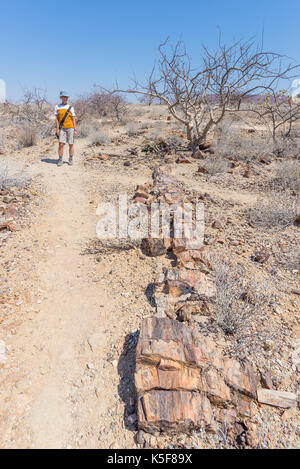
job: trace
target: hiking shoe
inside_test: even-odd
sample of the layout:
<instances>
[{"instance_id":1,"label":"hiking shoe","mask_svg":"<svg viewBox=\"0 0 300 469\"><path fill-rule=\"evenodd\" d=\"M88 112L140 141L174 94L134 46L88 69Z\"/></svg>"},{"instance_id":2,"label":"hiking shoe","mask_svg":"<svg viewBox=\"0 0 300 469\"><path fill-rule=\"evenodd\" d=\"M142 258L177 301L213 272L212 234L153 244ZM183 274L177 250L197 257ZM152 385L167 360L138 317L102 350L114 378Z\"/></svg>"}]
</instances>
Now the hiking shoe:
<instances>
[{"instance_id":1,"label":"hiking shoe","mask_svg":"<svg viewBox=\"0 0 300 469\"><path fill-rule=\"evenodd\" d=\"M62 166L63 164L63 159L61 158L59 158L57 165L58 166Z\"/></svg>"},{"instance_id":2,"label":"hiking shoe","mask_svg":"<svg viewBox=\"0 0 300 469\"><path fill-rule=\"evenodd\" d=\"M68 165L69 163L69 165L73 165L73 157L69 157Z\"/></svg>"}]
</instances>

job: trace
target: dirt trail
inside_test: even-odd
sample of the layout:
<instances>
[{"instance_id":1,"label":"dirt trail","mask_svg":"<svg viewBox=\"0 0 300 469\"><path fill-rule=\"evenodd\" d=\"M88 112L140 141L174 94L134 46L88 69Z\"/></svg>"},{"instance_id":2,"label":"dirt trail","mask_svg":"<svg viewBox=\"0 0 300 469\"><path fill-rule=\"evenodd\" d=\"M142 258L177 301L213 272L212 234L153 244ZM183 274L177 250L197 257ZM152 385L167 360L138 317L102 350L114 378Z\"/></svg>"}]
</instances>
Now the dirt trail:
<instances>
[{"instance_id":1,"label":"dirt trail","mask_svg":"<svg viewBox=\"0 0 300 469\"><path fill-rule=\"evenodd\" d=\"M35 239L39 240L39 244L49 247L45 259L36 259L40 280L39 288L46 293L40 312L30 321L25 321L8 343L10 354L10 373L16 377L15 388L2 389L1 406L4 411L6 422L3 429L1 447L63 448L80 446L91 447L105 447L109 442L101 440L102 416L112 404L113 389L111 380L105 378L118 373L113 369L98 371L102 368L108 334L103 331L111 330L115 325L110 313L117 307L114 299L105 293L101 278L91 280L91 258L81 255L83 241L95 236L96 215L94 207L89 203L85 185L87 176L84 172L80 156L83 145L80 141L76 149L75 163L72 168L65 164L60 168L53 164L55 160L38 161L29 169L32 174L42 173L46 189L46 209L39 223L33 227Z\"/></svg>"}]
</instances>

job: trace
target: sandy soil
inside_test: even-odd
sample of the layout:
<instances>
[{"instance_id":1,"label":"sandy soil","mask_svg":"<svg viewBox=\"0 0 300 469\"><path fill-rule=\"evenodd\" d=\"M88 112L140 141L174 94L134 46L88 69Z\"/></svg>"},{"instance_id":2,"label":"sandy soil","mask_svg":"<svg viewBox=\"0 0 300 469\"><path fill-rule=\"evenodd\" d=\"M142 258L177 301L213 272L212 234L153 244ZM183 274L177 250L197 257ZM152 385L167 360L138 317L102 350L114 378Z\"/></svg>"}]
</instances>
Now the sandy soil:
<instances>
[{"instance_id":1,"label":"sandy soil","mask_svg":"<svg viewBox=\"0 0 300 469\"><path fill-rule=\"evenodd\" d=\"M50 157L35 158L25 170L27 176L38 176L44 187L44 198L35 221L28 230L25 237L28 245L34 240L29 264L32 269L22 282L22 290L31 296L26 301L23 294L22 304L15 307L20 324L17 330L6 331L6 336L2 336L8 349L8 360L0 371L1 389L1 447L63 448L80 446L89 447L107 447L115 441L122 447L133 447L133 433L123 428L122 418L116 424L112 415L124 413L124 404L118 393L119 376L118 371L118 356L107 361L107 354L125 339L120 334L126 327L120 302L123 291L114 292L118 282L114 274L114 286L111 286L111 263L96 262L92 256L81 255L85 245L91 238L95 238L95 227L97 220L94 201L89 200L90 174L84 171L82 154L83 144L80 140L76 149L75 165L71 168L66 164L60 169L55 164L55 145ZM119 281L129 282L128 261L123 266L123 274ZM138 271L139 256L134 251L131 255L134 268ZM33 298L33 290L39 291L39 299ZM10 282L16 279L11 272ZM143 303L148 307L146 296ZM20 273L24 271L19 264Z\"/></svg>"}]
</instances>

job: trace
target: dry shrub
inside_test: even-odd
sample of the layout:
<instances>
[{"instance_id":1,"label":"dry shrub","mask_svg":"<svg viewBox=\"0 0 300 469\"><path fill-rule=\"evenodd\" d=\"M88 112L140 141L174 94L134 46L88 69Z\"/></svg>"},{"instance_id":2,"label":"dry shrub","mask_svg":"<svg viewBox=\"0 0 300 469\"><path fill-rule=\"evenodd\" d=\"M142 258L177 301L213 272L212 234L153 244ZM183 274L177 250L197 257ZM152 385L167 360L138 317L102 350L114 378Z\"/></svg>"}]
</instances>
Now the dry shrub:
<instances>
[{"instance_id":1,"label":"dry shrub","mask_svg":"<svg viewBox=\"0 0 300 469\"><path fill-rule=\"evenodd\" d=\"M95 86L93 92L85 96L81 96L79 99L75 101L74 106L76 110L77 117L79 122L85 119L89 116L100 117L109 117L115 119L119 121L125 114L127 109L127 105L124 97L116 93L112 94L102 89L101 87Z\"/></svg>"},{"instance_id":2,"label":"dry shrub","mask_svg":"<svg viewBox=\"0 0 300 469\"><path fill-rule=\"evenodd\" d=\"M215 175L217 174L226 172L229 168L230 167L229 162L226 158L224 158L217 156L211 156L202 162L201 161L201 166L206 169L207 173L211 175Z\"/></svg>"},{"instance_id":3,"label":"dry shrub","mask_svg":"<svg viewBox=\"0 0 300 469\"><path fill-rule=\"evenodd\" d=\"M248 162L258 159L262 154L274 152L274 144L268 141L256 132L248 134L243 131L231 120L226 119L219 124L215 130L213 148L216 155L227 158L231 158ZM239 120L240 125L245 124L242 120Z\"/></svg>"},{"instance_id":4,"label":"dry shrub","mask_svg":"<svg viewBox=\"0 0 300 469\"><path fill-rule=\"evenodd\" d=\"M131 122L126 125L126 129L128 136L135 136L137 135L139 130L139 126L135 123Z\"/></svg>"},{"instance_id":5,"label":"dry shrub","mask_svg":"<svg viewBox=\"0 0 300 469\"><path fill-rule=\"evenodd\" d=\"M0 167L0 191L5 188L8 178L8 168L6 167Z\"/></svg>"},{"instance_id":6,"label":"dry shrub","mask_svg":"<svg viewBox=\"0 0 300 469\"><path fill-rule=\"evenodd\" d=\"M146 122L142 122L139 127L141 130L145 130L150 128L152 125L152 123L148 121L144 121Z\"/></svg>"},{"instance_id":7,"label":"dry shrub","mask_svg":"<svg viewBox=\"0 0 300 469\"><path fill-rule=\"evenodd\" d=\"M33 90L27 90L24 92L23 101L21 104L11 104L5 107L6 119L11 121L13 123L22 128L22 133L27 135L22 136L20 145L25 146L29 146L33 145L37 138L34 139L33 134L38 135L41 137L47 137L53 134L53 127L54 125L51 116L53 112L52 106L48 103L45 90L36 88ZM30 139L30 134L32 135L33 139ZM21 143L24 139L25 144Z\"/></svg>"},{"instance_id":8,"label":"dry shrub","mask_svg":"<svg viewBox=\"0 0 300 469\"><path fill-rule=\"evenodd\" d=\"M94 146L98 146L107 144L111 143L111 139L107 134L102 131L97 132L93 133L89 136L90 144Z\"/></svg>"},{"instance_id":9,"label":"dry shrub","mask_svg":"<svg viewBox=\"0 0 300 469\"><path fill-rule=\"evenodd\" d=\"M300 160L293 160L289 161L278 162L276 170L276 176L271 182L272 188L275 190L290 190L296 193L300 193Z\"/></svg>"},{"instance_id":10,"label":"dry shrub","mask_svg":"<svg viewBox=\"0 0 300 469\"><path fill-rule=\"evenodd\" d=\"M270 299L267 286L253 277L248 278L244 267L239 265L235 267L231 262L220 260L214 261L215 267L217 295L214 308L213 319L222 329L227 335L243 334L257 316L264 314L267 307L269 305Z\"/></svg>"},{"instance_id":11,"label":"dry shrub","mask_svg":"<svg viewBox=\"0 0 300 469\"><path fill-rule=\"evenodd\" d=\"M21 173L23 172L12 172L12 169L7 166L0 166L0 191L4 189L7 189L11 187L16 187L21 188L30 181L30 178L26 177Z\"/></svg>"},{"instance_id":12,"label":"dry shrub","mask_svg":"<svg viewBox=\"0 0 300 469\"><path fill-rule=\"evenodd\" d=\"M38 137L36 127L30 124L28 124L21 128L18 135L18 144L22 147L29 147L33 146L37 143Z\"/></svg>"},{"instance_id":13,"label":"dry shrub","mask_svg":"<svg viewBox=\"0 0 300 469\"><path fill-rule=\"evenodd\" d=\"M87 120L83 120L78 124L77 128L78 132L78 137L82 138L86 138L90 136L96 132L100 131L101 127L101 125L98 121L91 119L85 119Z\"/></svg>"},{"instance_id":14,"label":"dry shrub","mask_svg":"<svg viewBox=\"0 0 300 469\"><path fill-rule=\"evenodd\" d=\"M120 126L126 126L133 121L132 120L132 119L125 115L123 116L119 119L118 124Z\"/></svg>"},{"instance_id":15,"label":"dry shrub","mask_svg":"<svg viewBox=\"0 0 300 469\"><path fill-rule=\"evenodd\" d=\"M151 140L156 141L165 140L166 136L166 134L165 129L162 128L162 124L157 124L148 132L147 137Z\"/></svg>"},{"instance_id":16,"label":"dry shrub","mask_svg":"<svg viewBox=\"0 0 300 469\"><path fill-rule=\"evenodd\" d=\"M294 222L296 214L296 199L283 192L270 191L266 197L260 197L248 214L248 218L252 225L263 228L278 229L289 226Z\"/></svg>"}]
</instances>

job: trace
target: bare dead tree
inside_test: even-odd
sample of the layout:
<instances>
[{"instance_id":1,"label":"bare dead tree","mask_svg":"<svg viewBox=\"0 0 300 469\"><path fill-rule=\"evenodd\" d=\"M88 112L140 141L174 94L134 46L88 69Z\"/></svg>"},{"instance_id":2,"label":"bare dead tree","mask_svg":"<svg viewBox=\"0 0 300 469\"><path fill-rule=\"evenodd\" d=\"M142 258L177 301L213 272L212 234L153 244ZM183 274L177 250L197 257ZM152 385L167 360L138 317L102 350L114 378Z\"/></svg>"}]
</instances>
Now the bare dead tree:
<instances>
[{"instance_id":1,"label":"bare dead tree","mask_svg":"<svg viewBox=\"0 0 300 469\"><path fill-rule=\"evenodd\" d=\"M22 129L28 129L33 134L38 134L43 137L51 135L53 128L53 123L50 118L50 105L47 98L47 91L39 88L34 88L32 89L25 89L21 103L16 104L6 103L3 109L0 109L0 118L2 113L12 122Z\"/></svg>"},{"instance_id":2,"label":"bare dead tree","mask_svg":"<svg viewBox=\"0 0 300 469\"><path fill-rule=\"evenodd\" d=\"M269 93L263 97L256 107L255 112L258 114L259 118L263 120L271 135L275 146L278 145L278 140L279 136L282 138L286 138L290 136L294 123L300 119L300 99L294 99L290 96L287 96L285 92L281 93Z\"/></svg>"},{"instance_id":3,"label":"bare dead tree","mask_svg":"<svg viewBox=\"0 0 300 469\"><path fill-rule=\"evenodd\" d=\"M206 140L208 136L227 113L241 111L241 103L247 103L247 97L275 90L279 80L290 79L297 66L281 55L263 50L263 44L254 40L238 41L229 46L223 44L220 40L216 51L212 53L204 45L200 59L200 64L197 68L193 68L190 58L182 41L177 42L175 46L171 45L168 39L158 47L159 56L145 85L141 84L135 79L132 88L126 90L117 88L114 92L132 93L145 96L149 99L158 99L166 105L171 115L185 127L187 139L193 149Z\"/></svg>"},{"instance_id":4,"label":"bare dead tree","mask_svg":"<svg viewBox=\"0 0 300 469\"><path fill-rule=\"evenodd\" d=\"M34 88L33 90L25 90L21 104L16 104L6 103L3 109L9 116L14 122L23 124L32 125L42 124L44 122L48 121L49 116L49 103L47 99L46 91L38 88Z\"/></svg>"},{"instance_id":5,"label":"bare dead tree","mask_svg":"<svg viewBox=\"0 0 300 469\"><path fill-rule=\"evenodd\" d=\"M79 120L82 120L89 115L92 115L98 117L104 117L108 116L116 119L119 121L126 111L127 104L125 99L123 95L117 93L113 93L98 85L94 85L93 91L85 96L81 96L78 100L75 101L76 111L79 117Z\"/></svg>"},{"instance_id":6,"label":"bare dead tree","mask_svg":"<svg viewBox=\"0 0 300 469\"><path fill-rule=\"evenodd\" d=\"M47 91L43 89L37 88L32 89L34 90L25 90L23 98L23 105L19 107L19 117L25 121L32 124L40 123L44 122L48 120L49 106L47 95Z\"/></svg>"}]
</instances>

